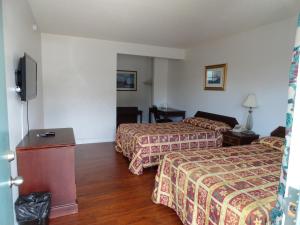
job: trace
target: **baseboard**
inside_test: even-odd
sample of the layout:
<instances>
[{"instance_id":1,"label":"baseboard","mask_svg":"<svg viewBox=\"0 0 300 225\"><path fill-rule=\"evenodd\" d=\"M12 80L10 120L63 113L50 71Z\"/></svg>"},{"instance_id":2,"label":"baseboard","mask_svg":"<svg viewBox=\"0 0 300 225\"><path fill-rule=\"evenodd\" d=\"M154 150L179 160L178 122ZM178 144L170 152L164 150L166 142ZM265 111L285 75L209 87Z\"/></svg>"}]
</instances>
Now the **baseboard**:
<instances>
[{"instance_id":1,"label":"baseboard","mask_svg":"<svg viewBox=\"0 0 300 225\"><path fill-rule=\"evenodd\" d=\"M95 138L89 138L87 139L76 139L76 144L84 144L99 143L109 142L113 142L116 140L112 139L103 139L97 138L99 139Z\"/></svg>"},{"instance_id":2,"label":"baseboard","mask_svg":"<svg viewBox=\"0 0 300 225\"><path fill-rule=\"evenodd\" d=\"M51 219L67 215L78 213L78 204L76 203L72 203L74 204L68 204L57 206L55 206L51 207L50 216Z\"/></svg>"}]
</instances>

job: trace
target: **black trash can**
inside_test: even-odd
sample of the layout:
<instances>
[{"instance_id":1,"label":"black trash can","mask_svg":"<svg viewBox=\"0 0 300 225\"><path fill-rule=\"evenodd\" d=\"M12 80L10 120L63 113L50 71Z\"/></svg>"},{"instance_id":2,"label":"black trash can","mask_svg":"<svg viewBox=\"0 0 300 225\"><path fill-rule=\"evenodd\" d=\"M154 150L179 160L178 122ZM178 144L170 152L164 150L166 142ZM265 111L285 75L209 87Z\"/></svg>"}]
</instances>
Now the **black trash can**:
<instances>
[{"instance_id":1,"label":"black trash can","mask_svg":"<svg viewBox=\"0 0 300 225\"><path fill-rule=\"evenodd\" d=\"M48 225L49 221L49 217L51 202L51 193L47 192L40 192L38 193L32 193L28 195L24 196L19 196L19 197L15 203L15 206L16 218L19 224L20 225Z\"/></svg>"}]
</instances>

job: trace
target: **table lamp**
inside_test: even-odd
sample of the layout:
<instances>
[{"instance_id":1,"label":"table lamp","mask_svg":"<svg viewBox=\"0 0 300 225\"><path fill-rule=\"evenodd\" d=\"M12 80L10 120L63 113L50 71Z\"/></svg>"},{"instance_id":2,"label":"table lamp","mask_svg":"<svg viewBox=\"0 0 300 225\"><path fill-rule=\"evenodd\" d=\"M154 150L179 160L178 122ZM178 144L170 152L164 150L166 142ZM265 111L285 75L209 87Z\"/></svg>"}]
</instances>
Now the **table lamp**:
<instances>
[{"instance_id":1,"label":"table lamp","mask_svg":"<svg viewBox=\"0 0 300 225\"><path fill-rule=\"evenodd\" d=\"M247 119L246 128L250 134L251 133L252 133L253 124L252 109L252 108L256 108L257 106L256 96L253 94L249 94L246 99L243 103L243 106L249 108L249 113Z\"/></svg>"}]
</instances>

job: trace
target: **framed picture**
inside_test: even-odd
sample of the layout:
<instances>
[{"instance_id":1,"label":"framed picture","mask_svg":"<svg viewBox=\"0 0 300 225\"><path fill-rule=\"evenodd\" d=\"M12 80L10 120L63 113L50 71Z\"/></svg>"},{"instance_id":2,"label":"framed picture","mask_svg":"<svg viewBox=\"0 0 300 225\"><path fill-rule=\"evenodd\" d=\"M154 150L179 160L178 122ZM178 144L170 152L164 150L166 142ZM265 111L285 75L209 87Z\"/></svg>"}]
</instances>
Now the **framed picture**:
<instances>
[{"instance_id":1,"label":"framed picture","mask_svg":"<svg viewBox=\"0 0 300 225\"><path fill-rule=\"evenodd\" d=\"M224 91L225 89L226 80L227 72L227 64L217 64L219 65L214 65L206 66L205 69L205 90L215 90Z\"/></svg>"},{"instance_id":2,"label":"framed picture","mask_svg":"<svg viewBox=\"0 0 300 225\"><path fill-rule=\"evenodd\" d=\"M118 70L117 70L117 91L137 91L137 71Z\"/></svg>"}]
</instances>

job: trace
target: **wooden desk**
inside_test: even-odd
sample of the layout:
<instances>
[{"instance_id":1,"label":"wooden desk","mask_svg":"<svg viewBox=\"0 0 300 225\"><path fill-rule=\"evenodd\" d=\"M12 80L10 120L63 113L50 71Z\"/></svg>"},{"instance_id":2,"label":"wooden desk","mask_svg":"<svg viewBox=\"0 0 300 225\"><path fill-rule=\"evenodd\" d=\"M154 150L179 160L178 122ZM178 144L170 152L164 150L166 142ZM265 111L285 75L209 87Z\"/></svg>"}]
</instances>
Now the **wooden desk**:
<instances>
[{"instance_id":1,"label":"wooden desk","mask_svg":"<svg viewBox=\"0 0 300 225\"><path fill-rule=\"evenodd\" d=\"M172 117L182 117L180 118L185 119L185 113L186 113L185 111L172 108L157 108L157 111L159 115L167 119L167 118ZM149 123L153 122L152 121L153 108L149 108Z\"/></svg>"},{"instance_id":2,"label":"wooden desk","mask_svg":"<svg viewBox=\"0 0 300 225\"><path fill-rule=\"evenodd\" d=\"M50 218L53 218L70 214L77 213L78 209L76 198L75 169L75 148L76 146L72 127L71 128L55 129L31 130L23 139L16 148L17 154L18 174L24 178L24 183L19 188L20 195L26 195L32 192L51 192L52 195L51 204ZM38 137L37 134L47 132L50 131L56 132L54 137Z\"/></svg>"}]
</instances>

